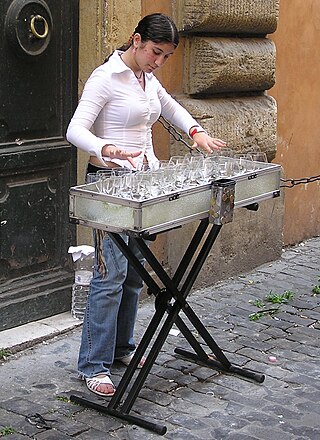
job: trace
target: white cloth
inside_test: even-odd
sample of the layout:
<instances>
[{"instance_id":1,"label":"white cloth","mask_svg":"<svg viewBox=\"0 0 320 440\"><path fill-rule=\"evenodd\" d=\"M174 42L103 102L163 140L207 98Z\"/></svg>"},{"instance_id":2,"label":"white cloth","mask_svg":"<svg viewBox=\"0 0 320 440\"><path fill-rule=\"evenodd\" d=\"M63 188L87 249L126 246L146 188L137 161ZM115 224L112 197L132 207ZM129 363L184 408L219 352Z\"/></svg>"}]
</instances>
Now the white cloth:
<instances>
[{"instance_id":1,"label":"white cloth","mask_svg":"<svg viewBox=\"0 0 320 440\"><path fill-rule=\"evenodd\" d=\"M89 255L94 253L95 252L95 248L93 246L85 245L80 245L78 246L70 246L68 250L68 253L71 253L74 262L81 258L81 256L89 256Z\"/></svg>"},{"instance_id":2,"label":"white cloth","mask_svg":"<svg viewBox=\"0 0 320 440\"><path fill-rule=\"evenodd\" d=\"M77 147L98 158L103 166L104 160L111 161L108 157L102 158L101 151L103 146L107 144L113 144L122 150L128 151L140 149L144 152L134 160L137 164L142 163L144 154L150 164L157 162L152 143L152 133L151 128L161 114L165 118L188 134L191 127L199 124L164 88L152 73L145 73L145 90L142 89L132 70L125 65L120 56L121 52L115 51L107 62L95 69L86 83L78 106L68 127L66 136L68 141ZM122 166L132 168L131 164L125 160L112 159L112 161Z\"/></svg>"}]
</instances>

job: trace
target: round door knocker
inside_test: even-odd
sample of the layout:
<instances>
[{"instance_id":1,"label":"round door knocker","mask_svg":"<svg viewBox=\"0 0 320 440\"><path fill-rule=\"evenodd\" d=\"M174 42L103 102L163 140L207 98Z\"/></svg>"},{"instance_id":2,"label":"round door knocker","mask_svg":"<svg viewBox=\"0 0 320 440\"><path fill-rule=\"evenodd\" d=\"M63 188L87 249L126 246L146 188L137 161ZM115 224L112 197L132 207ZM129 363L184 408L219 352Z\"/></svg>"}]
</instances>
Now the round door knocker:
<instances>
[{"instance_id":1,"label":"round door knocker","mask_svg":"<svg viewBox=\"0 0 320 440\"><path fill-rule=\"evenodd\" d=\"M43 39L47 37L49 32L49 27L48 23L46 19L40 15L36 15L36 16L31 17L30 24L30 28L32 33L35 37L39 39ZM38 33L36 26L36 22L42 22L44 28L42 34Z\"/></svg>"},{"instance_id":2,"label":"round door knocker","mask_svg":"<svg viewBox=\"0 0 320 440\"><path fill-rule=\"evenodd\" d=\"M42 54L47 48L51 39L53 28L53 22L51 13L49 8L44 0L14 0L8 9L6 16L5 24L6 36L11 47L18 55L35 57Z\"/></svg>"}]
</instances>

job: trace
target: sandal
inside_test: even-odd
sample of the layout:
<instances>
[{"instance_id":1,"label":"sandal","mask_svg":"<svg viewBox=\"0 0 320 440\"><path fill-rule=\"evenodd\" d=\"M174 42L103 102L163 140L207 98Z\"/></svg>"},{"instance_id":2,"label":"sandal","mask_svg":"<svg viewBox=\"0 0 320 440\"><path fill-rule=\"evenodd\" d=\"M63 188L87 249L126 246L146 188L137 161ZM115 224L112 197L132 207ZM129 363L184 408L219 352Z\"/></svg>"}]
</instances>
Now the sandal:
<instances>
[{"instance_id":1,"label":"sandal","mask_svg":"<svg viewBox=\"0 0 320 440\"><path fill-rule=\"evenodd\" d=\"M128 355L116 359L117 361L122 363L126 366L130 366L129 365L132 360L135 353L136 352L133 352ZM143 366L146 360L146 358L144 357L142 357L137 367L137 369L141 369Z\"/></svg>"},{"instance_id":2,"label":"sandal","mask_svg":"<svg viewBox=\"0 0 320 440\"><path fill-rule=\"evenodd\" d=\"M92 392L100 396L107 397L113 396L115 393L115 387L113 383L110 378L110 376L102 373L91 378L87 377L85 378L85 382L88 389ZM97 390L98 389L100 385L104 385L102 384L111 385L113 389L111 392L107 393L102 392Z\"/></svg>"}]
</instances>

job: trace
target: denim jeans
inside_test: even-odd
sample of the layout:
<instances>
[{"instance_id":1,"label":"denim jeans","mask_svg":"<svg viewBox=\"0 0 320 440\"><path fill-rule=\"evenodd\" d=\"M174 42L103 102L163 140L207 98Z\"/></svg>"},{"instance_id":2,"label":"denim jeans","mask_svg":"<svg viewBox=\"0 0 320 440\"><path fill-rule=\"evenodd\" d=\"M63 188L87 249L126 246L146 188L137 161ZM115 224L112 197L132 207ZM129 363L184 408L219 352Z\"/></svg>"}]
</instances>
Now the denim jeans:
<instances>
[{"instance_id":1,"label":"denim jeans","mask_svg":"<svg viewBox=\"0 0 320 440\"><path fill-rule=\"evenodd\" d=\"M135 350L135 344L133 335L138 306L139 296L143 286L143 281L107 233L102 243L102 249L108 273L105 277L95 268L91 283L83 325L81 342L78 361L78 371L82 377L91 377L99 373L110 374L110 367L115 359L129 354ZM140 261L144 262L143 256L133 241L127 235L121 234L122 237L132 251Z\"/></svg>"}]
</instances>

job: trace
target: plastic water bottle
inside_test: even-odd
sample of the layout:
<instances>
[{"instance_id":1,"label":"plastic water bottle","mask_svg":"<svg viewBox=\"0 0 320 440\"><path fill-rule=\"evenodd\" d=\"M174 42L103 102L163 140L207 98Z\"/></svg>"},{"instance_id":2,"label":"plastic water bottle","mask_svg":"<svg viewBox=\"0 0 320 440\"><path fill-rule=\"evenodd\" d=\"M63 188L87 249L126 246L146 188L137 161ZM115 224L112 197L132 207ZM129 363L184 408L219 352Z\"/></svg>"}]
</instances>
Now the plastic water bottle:
<instances>
[{"instance_id":1,"label":"plastic water bottle","mask_svg":"<svg viewBox=\"0 0 320 440\"><path fill-rule=\"evenodd\" d=\"M74 282L72 286L72 295L71 314L73 318L83 321L91 279L93 274L94 256L94 248L91 246L81 245L83 246L71 247L69 249L69 253L72 253L75 269L75 275Z\"/></svg>"}]
</instances>

